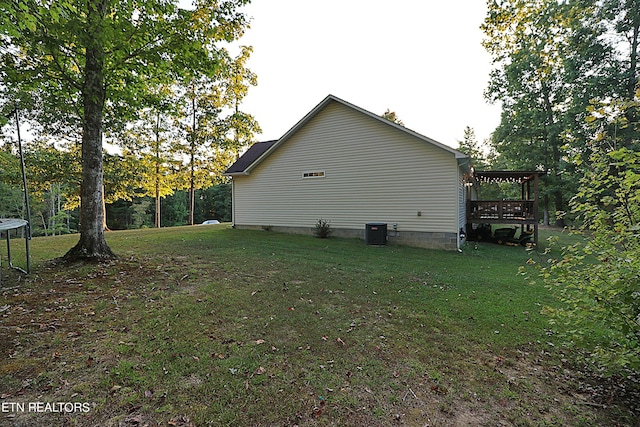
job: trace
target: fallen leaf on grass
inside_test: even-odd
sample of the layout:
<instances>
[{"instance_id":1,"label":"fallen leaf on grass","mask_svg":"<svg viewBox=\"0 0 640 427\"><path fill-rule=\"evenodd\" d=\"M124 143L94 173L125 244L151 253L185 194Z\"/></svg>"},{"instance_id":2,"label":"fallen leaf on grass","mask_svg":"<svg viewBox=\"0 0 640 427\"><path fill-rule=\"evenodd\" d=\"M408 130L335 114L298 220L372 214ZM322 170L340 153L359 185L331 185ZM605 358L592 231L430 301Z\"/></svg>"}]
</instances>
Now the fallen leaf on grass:
<instances>
[{"instance_id":1,"label":"fallen leaf on grass","mask_svg":"<svg viewBox=\"0 0 640 427\"><path fill-rule=\"evenodd\" d=\"M443 395L448 393L448 391L445 387L438 385L434 385L432 386L431 387L431 391L435 392L437 394L443 394Z\"/></svg>"},{"instance_id":2,"label":"fallen leaf on grass","mask_svg":"<svg viewBox=\"0 0 640 427\"><path fill-rule=\"evenodd\" d=\"M320 418L321 415L326 402L325 401L321 396L320 399L319 406L314 407L314 414L316 418Z\"/></svg>"},{"instance_id":3,"label":"fallen leaf on grass","mask_svg":"<svg viewBox=\"0 0 640 427\"><path fill-rule=\"evenodd\" d=\"M264 367L261 366L258 368L257 369L255 373L258 375L261 375L265 373L266 371L266 369Z\"/></svg>"},{"instance_id":4,"label":"fallen leaf on grass","mask_svg":"<svg viewBox=\"0 0 640 427\"><path fill-rule=\"evenodd\" d=\"M139 424L143 422L143 420L142 415L139 414L134 416L126 418L125 421L126 422L132 424Z\"/></svg>"},{"instance_id":5,"label":"fallen leaf on grass","mask_svg":"<svg viewBox=\"0 0 640 427\"><path fill-rule=\"evenodd\" d=\"M168 423L168 425L178 427L193 427L196 425L191 422L189 417L185 416L179 416L172 418Z\"/></svg>"},{"instance_id":6,"label":"fallen leaf on grass","mask_svg":"<svg viewBox=\"0 0 640 427\"><path fill-rule=\"evenodd\" d=\"M265 343L265 340L261 339L259 339L255 341L255 344L259 345Z\"/></svg>"}]
</instances>

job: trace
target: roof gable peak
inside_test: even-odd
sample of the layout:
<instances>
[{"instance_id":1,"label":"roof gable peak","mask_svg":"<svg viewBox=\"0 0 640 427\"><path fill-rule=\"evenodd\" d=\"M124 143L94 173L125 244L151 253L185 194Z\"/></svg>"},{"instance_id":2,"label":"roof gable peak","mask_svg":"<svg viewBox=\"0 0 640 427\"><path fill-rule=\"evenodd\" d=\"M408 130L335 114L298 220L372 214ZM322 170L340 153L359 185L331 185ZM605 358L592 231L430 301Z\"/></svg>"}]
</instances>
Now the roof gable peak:
<instances>
[{"instance_id":1,"label":"roof gable peak","mask_svg":"<svg viewBox=\"0 0 640 427\"><path fill-rule=\"evenodd\" d=\"M330 94L318 104L291 128L279 139L255 144L232 165L225 173L225 175L248 175L252 169L259 164L282 144L303 127L331 102L336 102L348 108L352 109L392 127L409 134L425 142L433 145L454 155L456 159L467 159L467 155L446 145L418 133L412 130L362 108L348 102L334 95Z\"/></svg>"}]
</instances>

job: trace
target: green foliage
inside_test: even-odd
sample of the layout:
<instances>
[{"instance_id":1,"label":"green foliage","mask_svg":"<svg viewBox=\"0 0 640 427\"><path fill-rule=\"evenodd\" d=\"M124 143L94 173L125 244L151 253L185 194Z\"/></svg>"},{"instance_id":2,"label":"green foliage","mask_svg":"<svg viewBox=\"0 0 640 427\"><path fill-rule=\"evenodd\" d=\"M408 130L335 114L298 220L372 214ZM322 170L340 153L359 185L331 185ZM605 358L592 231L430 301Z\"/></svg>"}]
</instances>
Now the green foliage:
<instances>
[{"instance_id":1,"label":"green foliage","mask_svg":"<svg viewBox=\"0 0 640 427\"><path fill-rule=\"evenodd\" d=\"M20 166L19 157L11 151L11 148L8 144L0 147L0 181L11 185L17 186L21 183Z\"/></svg>"},{"instance_id":2,"label":"green foliage","mask_svg":"<svg viewBox=\"0 0 640 427\"><path fill-rule=\"evenodd\" d=\"M488 167L488 162L480 144L477 140L474 129L468 126L464 129L464 136L462 141L458 141L458 150L470 156L472 166L477 170L486 170Z\"/></svg>"},{"instance_id":3,"label":"green foliage","mask_svg":"<svg viewBox=\"0 0 640 427\"><path fill-rule=\"evenodd\" d=\"M537 0L531 1L506 0L488 2L488 13L482 28L487 37L483 44L492 57L494 65L486 95L489 100L501 102L503 112L500 125L493 134L492 144L498 154L497 165L505 169L542 169L550 172L541 185L542 204L545 210L565 211L569 199L576 194L581 170L573 158L588 161L590 150L583 142L592 138L593 129L585 121L590 100L616 98L631 99L638 80L638 61L640 18L637 1L626 2L617 0L599 2L591 0L564 2L553 0ZM628 109L627 114L633 122L637 114Z\"/></svg>"},{"instance_id":4,"label":"green foliage","mask_svg":"<svg viewBox=\"0 0 640 427\"><path fill-rule=\"evenodd\" d=\"M559 307L546 309L554 321L567 326L566 338L589 353L589 359L610 373L616 373L623 369L640 369L640 150L628 148L612 134L602 131L589 145L592 152L580 183L579 191L572 201L572 210L582 224L579 232L583 234L585 240L563 248L561 257L551 261L550 265L541 269L544 280L551 291L564 304ZM640 97L635 100L635 105L639 105ZM624 108L618 113L624 114Z\"/></svg>"},{"instance_id":5,"label":"green foliage","mask_svg":"<svg viewBox=\"0 0 640 427\"><path fill-rule=\"evenodd\" d=\"M321 218L316 222L314 232L314 234L318 237L323 239L331 236L333 230L331 228L330 221Z\"/></svg>"},{"instance_id":6,"label":"green foliage","mask_svg":"<svg viewBox=\"0 0 640 427\"><path fill-rule=\"evenodd\" d=\"M165 226L174 226L187 225L189 212L188 207L188 194L183 190L177 191L163 199L162 208L162 218L161 223Z\"/></svg>"},{"instance_id":7,"label":"green foliage","mask_svg":"<svg viewBox=\"0 0 640 427\"><path fill-rule=\"evenodd\" d=\"M195 216L195 223L197 224L209 219L216 219L222 222L230 222L232 219L231 202L232 204L231 184L219 184L214 186L196 191Z\"/></svg>"},{"instance_id":8,"label":"green foliage","mask_svg":"<svg viewBox=\"0 0 640 427\"><path fill-rule=\"evenodd\" d=\"M68 232L70 227L70 211L77 207L78 181L78 172L77 164L74 160L75 152L62 148L57 148L51 144L36 140L26 145L24 149L26 172L31 211L31 233L35 236ZM26 216L19 157L9 149L8 144L0 150L0 216L24 218Z\"/></svg>"},{"instance_id":9,"label":"green foliage","mask_svg":"<svg viewBox=\"0 0 640 427\"><path fill-rule=\"evenodd\" d=\"M180 171L183 188L188 188L192 197L189 204L190 216L189 223L195 223L195 192L200 189L209 187L220 180L220 176L235 160L239 151L252 141L254 133L261 130L252 116L241 111L240 104L248 92L249 87L257 85L257 76L245 67L253 49L243 46L240 54L233 59L225 49L219 52L219 72L214 76L187 76L179 82L180 86L175 95L174 115L178 136L174 141L172 149L188 161Z\"/></svg>"},{"instance_id":10,"label":"green foliage","mask_svg":"<svg viewBox=\"0 0 640 427\"><path fill-rule=\"evenodd\" d=\"M106 243L103 232L103 181L102 146L103 134L115 134L136 118L138 112L150 106L159 86L172 85L181 80L211 78L218 73L227 55L221 44L237 40L248 25L247 17L237 8L247 4L249 0L200 0L193 2L191 10L182 9L177 0L145 1L66 0L54 2L35 0L12 2L1 0L0 5L0 75L3 83L0 87L0 97L14 102L20 100L22 108L41 123L49 134L82 141L82 221L80 225L80 242L68 254L68 258L109 258L113 256Z\"/></svg>"},{"instance_id":11,"label":"green foliage","mask_svg":"<svg viewBox=\"0 0 640 427\"><path fill-rule=\"evenodd\" d=\"M70 213L63 210L58 210L50 219L50 226L49 231L51 235L60 235L64 233L72 232L67 225L71 217Z\"/></svg>"},{"instance_id":12,"label":"green foliage","mask_svg":"<svg viewBox=\"0 0 640 427\"><path fill-rule=\"evenodd\" d=\"M22 191L1 181L0 182L0 217L11 218L22 217L24 200Z\"/></svg>"}]
</instances>

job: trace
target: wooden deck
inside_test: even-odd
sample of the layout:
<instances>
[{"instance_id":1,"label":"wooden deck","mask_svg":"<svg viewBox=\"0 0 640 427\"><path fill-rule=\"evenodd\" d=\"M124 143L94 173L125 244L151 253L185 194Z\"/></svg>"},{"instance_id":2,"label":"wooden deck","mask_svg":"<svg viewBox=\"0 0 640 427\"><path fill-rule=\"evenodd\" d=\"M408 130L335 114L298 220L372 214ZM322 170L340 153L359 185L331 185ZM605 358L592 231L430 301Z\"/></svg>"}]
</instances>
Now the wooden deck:
<instances>
[{"instance_id":1,"label":"wooden deck","mask_svg":"<svg viewBox=\"0 0 640 427\"><path fill-rule=\"evenodd\" d=\"M471 224L501 224L520 225L521 233L533 229L534 241L538 245L538 234L539 212L538 208L539 192L539 179L546 174L542 171L475 171L472 178L467 199L467 229L471 228ZM473 193L471 187L479 186L484 183L511 183L519 185L521 189L521 200L473 200L478 194L477 190Z\"/></svg>"},{"instance_id":2,"label":"wooden deck","mask_svg":"<svg viewBox=\"0 0 640 427\"><path fill-rule=\"evenodd\" d=\"M467 218L469 222L478 223L529 224L537 222L536 204L534 200L507 200L475 201L476 200L467 202Z\"/></svg>"}]
</instances>

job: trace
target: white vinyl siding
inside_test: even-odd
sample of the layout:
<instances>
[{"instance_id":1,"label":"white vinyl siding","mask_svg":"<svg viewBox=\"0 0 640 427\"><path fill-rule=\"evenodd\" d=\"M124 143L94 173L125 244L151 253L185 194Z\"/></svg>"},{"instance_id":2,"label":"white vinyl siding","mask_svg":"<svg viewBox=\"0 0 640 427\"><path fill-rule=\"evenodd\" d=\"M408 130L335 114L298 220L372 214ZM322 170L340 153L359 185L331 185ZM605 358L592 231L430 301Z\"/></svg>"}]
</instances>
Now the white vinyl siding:
<instances>
[{"instance_id":1,"label":"white vinyl siding","mask_svg":"<svg viewBox=\"0 0 640 427\"><path fill-rule=\"evenodd\" d=\"M319 218L328 219L334 228L364 229L365 223L372 222L398 223L398 231L457 232L459 227L458 204L458 167L454 154L335 101L330 103L251 171L250 175L234 177L235 225L264 225L294 227L313 227ZM323 179L299 179L304 172L325 171Z\"/></svg>"},{"instance_id":2,"label":"white vinyl siding","mask_svg":"<svg viewBox=\"0 0 640 427\"><path fill-rule=\"evenodd\" d=\"M465 180L463 171L459 167L458 192L458 228L464 230L466 229L466 197L467 199Z\"/></svg>"}]
</instances>

